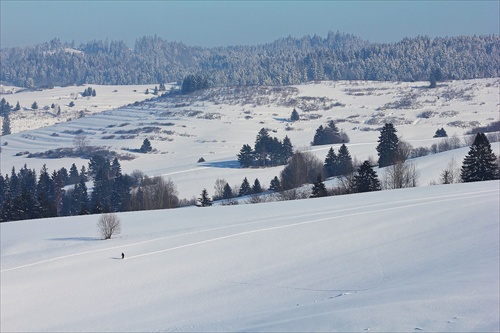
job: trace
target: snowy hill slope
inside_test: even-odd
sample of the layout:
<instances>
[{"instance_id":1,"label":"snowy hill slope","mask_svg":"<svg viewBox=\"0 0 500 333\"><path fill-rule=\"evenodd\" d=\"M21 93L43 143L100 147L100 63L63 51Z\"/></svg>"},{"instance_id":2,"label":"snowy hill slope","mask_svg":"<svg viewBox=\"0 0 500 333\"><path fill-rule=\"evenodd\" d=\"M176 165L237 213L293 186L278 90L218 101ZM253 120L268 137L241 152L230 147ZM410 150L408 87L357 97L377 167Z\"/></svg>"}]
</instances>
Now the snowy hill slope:
<instances>
[{"instance_id":1,"label":"snowy hill slope","mask_svg":"<svg viewBox=\"0 0 500 333\"><path fill-rule=\"evenodd\" d=\"M111 110L89 114L82 118L39 128L44 123L27 110L16 120L21 128L34 128L2 137L1 174L10 173L13 166L18 170L25 165L39 172L44 163L51 170L70 167L74 162L80 170L82 165L88 166L88 160L71 158L55 159L27 158L27 153L43 152L52 149L73 147L73 141L77 133L84 133L92 146L106 147L121 154L127 154L135 158L121 161L123 172L128 173L139 170L150 176L161 175L172 180L178 189L180 198L198 197L204 187L212 194L216 179L225 179L231 186L239 186L245 176L251 183L257 177L266 188L273 176L278 176L282 167L259 169L240 169L236 155L244 144L253 145L260 128L269 128L270 135L281 140L287 135L296 149L310 151L323 161L331 145L310 147L316 129L330 120L337 120L337 126L351 138L347 145L351 155L359 161L377 157L375 149L381 126L386 122L393 122L402 138L415 147L429 147L441 140L432 137L437 129L444 127L450 137L455 135L463 142L464 134L474 127L487 125L500 119L499 83L500 79L487 79L443 82L435 89L427 89L428 82L376 82L356 81L322 82L284 87L256 87L214 88L186 97L164 98L141 102L119 108L115 95L125 91L132 94L122 100L130 101L145 96L138 87L108 88L96 86L97 96L89 99L102 99L99 109L105 109L106 101L115 106ZM436 180L453 155L459 165L468 150L463 149L440 158L433 175L426 168L417 165L422 175L418 184L425 185ZM55 96L68 94L67 87L37 92L48 101ZM134 153L130 149L138 149L146 137L150 140L155 151L149 154ZM12 104L29 92L3 95ZM300 114L301 120L293 123L288 120L294 107ZM494 151L498 156L500 147L495 144ZM202 156L207 163L197 163ZM29 95L24 100L31 101L33 96ZM339 145L333 145L334 150L338 150ZM77 100L77 106L84 102ZM71 87L80 90L84 87Z\"/></svg>"},{"instance_id":2,"label":"snowy hill slope","mask_svg":"<svg viewBox=\"0 0 500 333\"><path fill-rule=\"evenodd\" d=\"M96 239L96 215L1 223L1 331L342 331L391 331L492 332L500 329L499 308L499 219L500 181L434 186L305 200L225 207L197 208L193 207L162 211L120 213L122 234L106 242ZM126 256L125 260L118 259L122 250Z\"/></svg>"},{"instance_id":3,"label":"snowy hill slope","mask_svg":"<svg viewBox=\"0 0 500 333\"><path fill-rule=\"evenodd\" d=\"M96 224L98 215L0 223L1 331L417 331L499 331L499 214L499 181L429 187L453 157L459 166L469 147L414 159L420 173L419 188L295 201L225 207L197 208L121 213L122 234L106 242L98 239ZM145 96L139 88L122 103L103 87L94 86L101 101L82 118L46 126L44 120L54 116L22 111L14 121L25 131L2 137L0 173L7 174L26 165L38 172L45 163L49 170L87 165L88 160L73 158L53 159L27 158L27 154L72 146L76 133L85 133L93 146L102 146L135 158L121 161L123 172L130 173L135 170L172 179L183 199L198 196L204 187L211 192L218 177L236 185L258 178L265 187L283 168L240 169L235 157L244 143L253 145L258 131L264 127L281 140L288 135L296 149L310 151L323 161L330 145L310 147L315 129L332 118L349 136L348 150L360 161L377 155L375 148L380 126L386 121L394 122L400 136L415 147L429 147L440 140L431 137L440 127L463 140L466 131L499 120L499 79L442 82L437 89L426 89L427 82L404 83L376 82L324 82L285 87L214 88L192 96L175 99L158 99L118 108ZM33 100L27 91L3 96L14 106L17 99ZM150 139L155 152L148 154L135 153L145 138ZM48 102L66 88L36 92ZM287 121L293 108L298 109L302 120L292 123ZM500 155L500 143L491 144L495 154ZM113 90L134 92L129 86ZM93 101L76 100L76 106ZM127 259L118 259L123 251ZM196 163L203 156L206 163Z\"/></svg>"}]
</instances>

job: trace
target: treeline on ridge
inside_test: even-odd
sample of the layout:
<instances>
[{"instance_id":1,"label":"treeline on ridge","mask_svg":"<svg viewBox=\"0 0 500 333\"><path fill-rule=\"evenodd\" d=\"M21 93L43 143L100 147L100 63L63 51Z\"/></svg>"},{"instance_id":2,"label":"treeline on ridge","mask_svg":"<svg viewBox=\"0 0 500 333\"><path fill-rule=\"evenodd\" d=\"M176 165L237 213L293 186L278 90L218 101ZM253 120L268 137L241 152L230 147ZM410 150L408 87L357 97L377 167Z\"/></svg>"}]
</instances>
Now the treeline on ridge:
<instances>
[{"instance_id":1,"label":"treeline on ridge","mask_svg":"<svg viewBox=\"0 0 500 333\"><path fill-rule=\"evenodd\" d=\"M169 42L156 36L148 36L137 39L132 49L122 41L91 41L78 46L55 39L47 43L34 46L0 49L0 82L28 88L38 88L90 83L97 84L144 84L168 82L180 82L189 75L201 74L208 79L208 84L218 86L251 85L286 85L319 80L378 80L401 81L428 81L435 70L439 69L444 80L498 77L500 66L500 37L495 35L483 36L467 36L432 38L424 36L403 39L399 42L387 44L371 43L349 34L329 32L325 39L316 35L299 38L287 37L268 44L251 46L234 46L210 48L188 46L177 42Z\"/></svg>"}]
</instances>

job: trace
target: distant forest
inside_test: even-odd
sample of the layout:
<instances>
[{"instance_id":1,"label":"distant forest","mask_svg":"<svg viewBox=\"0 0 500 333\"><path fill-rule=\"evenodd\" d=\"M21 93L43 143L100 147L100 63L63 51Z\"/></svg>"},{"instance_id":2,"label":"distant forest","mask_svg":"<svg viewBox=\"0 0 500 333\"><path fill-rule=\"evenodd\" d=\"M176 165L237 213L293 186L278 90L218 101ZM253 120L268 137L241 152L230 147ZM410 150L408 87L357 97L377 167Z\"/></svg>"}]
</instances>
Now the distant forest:
<instances>
[{"instance_id":1,"label":"distant forest","mask_svg":"<svg viewBox=\"0 0 500 333\"><path fill-rule=\"evenodd\" d=\"M28 88L39 88L89 83L96 84L143 84L180 82L189 75L203 75L212 86L271 85L286 85L318 80L372 80L395 81L427 81L434 70L440 70L443 80L498 77L500 69L500 36L466 36L435 38L423 36L403 39L399 42L387 44L371 43L349 34L331 32L325 37L283 38L269 44L250 46L235 46L208 48L187 46L178 42L169 42L156 36L140 37L131 49L124 41L92 41L78 46L55 39L47 43L20 48L4 48L0 50L0 82Z\"/></svg>"}]
</instances>

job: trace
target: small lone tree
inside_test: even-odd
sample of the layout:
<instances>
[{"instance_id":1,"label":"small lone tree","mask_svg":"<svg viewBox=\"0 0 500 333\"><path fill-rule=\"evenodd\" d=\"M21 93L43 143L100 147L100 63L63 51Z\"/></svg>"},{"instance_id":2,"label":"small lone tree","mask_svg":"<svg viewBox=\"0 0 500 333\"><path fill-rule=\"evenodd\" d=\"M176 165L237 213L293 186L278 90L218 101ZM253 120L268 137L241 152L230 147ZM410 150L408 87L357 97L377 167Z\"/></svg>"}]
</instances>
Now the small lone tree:
<instances>
[{"instance_id":1,"label":"small lone tree","mask_svg":"<svg viewBox=\"0 0 500 333\"><path fill-rule=\"evenodd\" d=\"M120 220L116 214L112 213L102 214L99 219L97 225L100 233L103 239L110 239L114 235L121 233L121 225Z\"/></svg>"},{"instance_id":2,"label":"small lone tree","mask_svg":"<svg viewBox=\"0 0 500 333\"><path fill-rule=\"evenodd\" d=\"M198 197L199 207L208 207L212 205L212 199L210 198L206 189L203 189L200 199Z\"/></svg>"},{"instance_id":3,"label":"small lone tree","mask_svg":"<svg viewBox=\"0 0 500 333\"><path fill-rule=\"evenodd\" d=\"M73 140L73 145L76 152L80 154L86 150L90 142L86 135L82 133L80 133L75 136Z\"/></svg>"},{"instance_id":4,"label":"small lone tree","mask_svg":"<svg viewBox=\"0 0 500 333\"><path fill-rule=\"evenodd\" d=\"M295 108L294 108L292 112L290 117L290 121L294 122L299 120L300 118L300 117L298 113Z\"/></svg>"},{"instance_id":5,"label":"small lone tree","mask_svg":"<svg viewBox=\"0 0 500 333\"><path fill-rule=\"evenodd\" d=\"M31 105L32 110L33 109L34 110L38 109L38 105L36 101Z\"/></svg>"},{"instance_id":6,"label":"small lone tree","mask_svg":"<svg viewBox=\"0 0 500 333\"><path fill-rule=\"evenodd\" d=\"M150 142L149 139L145 138L141 147L140 146L140 151L143 153L147 153L151 151L152 151L152 147Z\"/></svg>"},{"instance_id":7,"label":"small lone tree","mask_svg":"<svg viewBox=\"0 0 500 333\"><path fill-rule=\"evenodd\" d=\"M436 138L443 137L448 137L448 136L445 130L443 129L445 128L441 128L441 129L436 130L435 135L432 137Z\"/></svg>"}]
</instances>

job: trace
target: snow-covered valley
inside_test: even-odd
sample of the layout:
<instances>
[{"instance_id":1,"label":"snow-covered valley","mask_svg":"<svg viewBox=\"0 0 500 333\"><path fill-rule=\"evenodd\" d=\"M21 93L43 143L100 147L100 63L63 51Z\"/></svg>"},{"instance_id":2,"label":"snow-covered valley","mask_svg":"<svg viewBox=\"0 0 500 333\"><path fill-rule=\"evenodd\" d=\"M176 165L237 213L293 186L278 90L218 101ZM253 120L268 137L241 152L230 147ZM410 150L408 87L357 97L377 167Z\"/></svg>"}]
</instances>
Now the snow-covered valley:
<instances>
[{"instance_id":1,"label":"snow-covered valley","mask_svg":"<svg viewBox=\"0 0 500 333\"><path fill-rule=\"evenodd\" d=\"M206 207L120 213L122 233L108 241L99 240L95 215L0 223L1 250L1 331L372 331L498 332L500 328L500 205L500 181L430 186L453 158L460 165L469 148L465 147L414 159L420 175L416 188L291 201ZM431 137L443 126L449 135L464 139L468 130L500 120L498 79L441 82L437 89L428 89L425 82L319 82L289 87L217 88L189 98L144 100L132 87L110 89L136 92L121 101L108 99L105 89L94 85L102 102L89 100L97 111L71 121L55 121L48 125L25 110L11 120L13 129L23 129L1 139L1 174L6 174L25 165L38 171L45 163L49 170L88 164L88 160L71 158L55 159L28 158L26 154L73 146L75 133L85 133L94 146L103 146L135 158L121 161L123 173L139 170L150 176L160 175L173 180L181 198L198 197L204 187L212 194L217 178L238 186L244 178L260 180L265 187L284 167L243 169L235 158L243 144L253 144L258 131L264 127L281 140L287 135L297 150L310 151L323 161L330 146L310 146L316 128L332 119L350 137L349 152L359 161L376 157L378 130L385 122L393 122L401 138L415 147L429 147L443 139ZM83 90L81 86L47 91L2 95L11 104L28 104L36 98L42 108L51 100ZM144 138L150 138L154 151L148 154L135 153ZM293 107L299 111L302 120L293 123L288 120ZM494 154L500 155L500 144L492 143ZM376 169L380 178L386 170Z\"/></svg>"}]
</instances>

